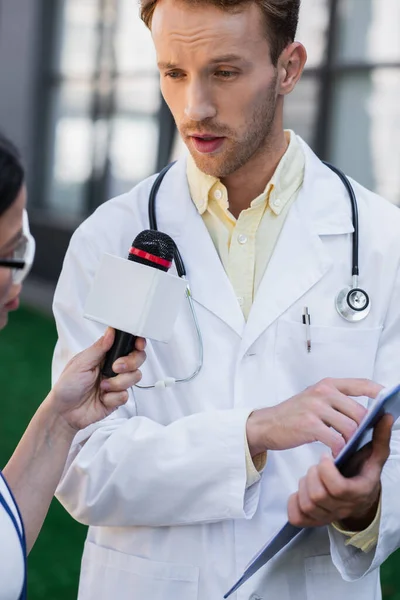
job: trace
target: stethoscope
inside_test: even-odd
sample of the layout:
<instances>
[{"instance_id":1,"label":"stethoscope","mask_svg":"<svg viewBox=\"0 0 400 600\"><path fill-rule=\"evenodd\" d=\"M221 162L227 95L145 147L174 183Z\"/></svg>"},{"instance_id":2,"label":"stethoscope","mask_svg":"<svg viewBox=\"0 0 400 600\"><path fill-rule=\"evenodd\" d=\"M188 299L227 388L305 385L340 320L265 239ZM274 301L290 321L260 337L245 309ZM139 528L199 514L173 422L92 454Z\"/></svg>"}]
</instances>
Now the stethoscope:
<instances>
[{"instance_id":1,"label":"stethoscope","mask_svg":"<svg viewBox=\"0 0 400 600\"><path fill-rule=\"evenodd\" d=\"M357 202L354 190L349 180L341 170L325 161L324 164L337 174L344 185L349 195L352 211L352 219L354 232L352 238L352 283L341 290L336 297L335 302L336 309L339 315L349 322L358 322L364 320L369 314L371 307L371 303L368 293L358 285L359 279L359 223Z\"/></svg>"},{"instance_id":2,"label":"stethoscope","mask_svg":"<svg viewBox=\"0 0 400 600\"><path fill-rule=\"evenodd\" d=\"M358 322L366 318L370 312L371 304L369 296L366 291L358 286L359 278L359 225L357 201L354 190L347 176L339 169L324 161L324 164L337 174L347 190L350 199L352 211L352 219L354 231L352 238L352 278L351 285L345 287L338 293L335 299L336 310L341 317L351 323ZM197 334L199 346L199 361L195 371L189 377L180 379L167 378L158 382L154 385L148 386L136 385L142 389L148 389L172 386L176 383L183 383L193 380L200 372L203 365L203 343L197 317L195 311L189 285L187 284L187 295ZM148 213L150 229L158 230L156 214L156 202L158 192L166 174L175 163L175 161L162 169L154 182L149 195ZM176 245L174 259L178 276L186 280L186 269L181 255Z\"/></svg>"}]
</instances>

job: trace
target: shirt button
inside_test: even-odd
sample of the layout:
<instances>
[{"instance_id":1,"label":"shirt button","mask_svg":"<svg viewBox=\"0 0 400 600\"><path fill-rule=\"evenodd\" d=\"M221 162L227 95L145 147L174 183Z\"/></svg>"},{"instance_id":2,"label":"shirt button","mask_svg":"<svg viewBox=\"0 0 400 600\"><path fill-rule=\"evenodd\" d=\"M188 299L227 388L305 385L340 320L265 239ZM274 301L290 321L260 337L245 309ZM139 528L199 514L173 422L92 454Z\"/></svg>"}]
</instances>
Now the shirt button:
<instances>
[{"instance_id":1,"label":"shirt button","mask_svg":"<svg viewBox=\"0 0 400 600\"><path fill-rule=\"evenodd\" d=\"M278 198L273 201L273 206L277 208L279 208L280 207L282 203L281 199Z\"/></svg>"},{"instance_id":2,"label":"shirt button","mask_svg":"<svg viewBox=\"0 0 400 600\"><path fill-rule=\"evenodd\" d=\"M237 239L238 239L239 244L243 245L247 243L248 239L249 238L245 235L243 234L239 234Z\"/></svg>"},{"instance_id":3,"label":"shirt button","mask_svg":"<svg viewBox=\"0 0 400 600\"><path fill-rule=\"evenodd\" d=\"M237 297L237 300L240 306L243 306L244 302L244 298L242 297Z\"/></svg>"},{"instance_id":4,"label":"shirt button","mask_svg":"<svg viewBox=\"0 0 400 600\"><path fill-rule=\"evenodd\" d=\"M221 200L223 195L222 191L220 189L216 189L214 192L214 198L217 200Z\"/></svg>"}]
</instances>

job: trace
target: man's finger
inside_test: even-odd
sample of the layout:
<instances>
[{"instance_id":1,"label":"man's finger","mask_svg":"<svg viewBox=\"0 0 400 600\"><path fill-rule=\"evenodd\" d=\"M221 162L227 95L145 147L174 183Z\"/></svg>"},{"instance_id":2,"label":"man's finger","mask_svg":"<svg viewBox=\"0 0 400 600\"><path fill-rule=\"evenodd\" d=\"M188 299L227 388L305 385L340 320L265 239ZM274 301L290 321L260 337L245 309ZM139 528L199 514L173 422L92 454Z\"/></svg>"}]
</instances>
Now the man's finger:
<instances>
[{"instance_id":1,"label":"man's finger","mask_svg":"<svg viewBox=\"0 0 400 600\"><path fill-rule=\"evenodd\" d=\"M369 475L370 478L380 477L380 473L390 454L390 441L393 423L394 421L392 415L385 415L379 421L374 430L372 444L372 451L370 457L365 462L361 470L360 475Z\"/></svg>"},{"instance_id":2,"label":"man's finger","mask_svg":"<svg viewBox=\"0 0 400 600\"><path fill-rule=\"evenodd\" d=\"M311 496L310 491L310 473L308 473L307 476L302 478L299 483L298 496L298 503L301 510L304 514L313 519L318 520L324 520L329 519L330 511L325 508L324 506L316 504Z\"/></svg>"},{"instance_id":3,"label":"man's finger","mask_svg":"<svg viewBox=\"0 0 400 600\"><path fill-rule=\"evenodd\" d=\"M345 441L342 435L333 428L324 424L321 420L314 426L313 435L315 440L320 442L331 448L333 456L337 456L343 448L345 444Z\"/></svg>"},{"instance_id":4,"label":"man's finger","mask_svg":"<svg viewBox=\"0 0 400 600\"><path fill-rule=\"evenodd\" d=\"M298 493L296 493L291 495L288 501L287 512L288 510L288 519L291 524L297 527L316 527L321 525L324 523L319 522L312 518L304 514L301 509L299 503Z\"/></svg>"},{"instance_id":5,"label":"man's finger","mask_svg":"<svg viewBox=\"0 0 400 600\"><path fill-rule=\"evenodd\" d=\"M372 381L367 379L331 379L330 382L343 394L350 396L359 397L363 396L371 398L375 398L384 387Z\"/></svg>"},{"instance_id":6,"label":"man's finger","mask_svg":"<svg viewBox=\"0 0 400 600\"><path fill-rule=\"evenodd\" d=\"M343 436L344 440L348 441L352 437L358 426L358 424L365 415L366 411L359 403L343 395L338 393L340 400L335 399L333 405L325 404L324 407L324 413L322 416L323 421L333 428Z\"/></svg>"},{"instance_id":7,"label":"man's finger","mask_svg":"<svg viewBox=\"0 0 400 600\"><path fill-rule=\"evenodd\" d=\"M343 477L334 464L333 460L328 456L323 456L318 466L318 473L321 481L328 493L330 497L337 501L338 500L349 502L361 493L359 481L355 483L356 478L350 479Z\"/></svg>"},{"instance_id":8,"label":"man's finger","mask_svg":"<svg viewBox=\"0 0 400 600\"><path fill-rule=\"evenodd\" d=\"M314 504L318 507L325 510L327 512L332 512L337 506L337 501L332 498L321 480L318 469L318 465L315 465L310 468L307 474L306 479L307 488L309 497Z\"/></svg>"}]
</instances>

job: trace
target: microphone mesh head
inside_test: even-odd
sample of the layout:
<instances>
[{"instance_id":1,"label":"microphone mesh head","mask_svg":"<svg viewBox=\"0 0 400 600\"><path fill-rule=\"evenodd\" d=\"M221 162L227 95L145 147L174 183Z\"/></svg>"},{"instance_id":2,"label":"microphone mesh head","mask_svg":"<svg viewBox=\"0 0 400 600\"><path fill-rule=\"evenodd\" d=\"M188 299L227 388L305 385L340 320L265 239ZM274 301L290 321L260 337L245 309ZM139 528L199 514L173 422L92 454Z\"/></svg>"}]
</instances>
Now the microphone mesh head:
<instances>
[{"instance_id":1,"label":"microphone mesh head","mask_svg":"<svg viewBox=\"0 0 400 600\"><path fill-rule=\"evenodd\" d=\"M175 250L175 243L170 236L162 232L154 230L144 230L136 237L132 245L133 247L163 259L167 261L172 262Z\"/></svg>"}]
</instances>

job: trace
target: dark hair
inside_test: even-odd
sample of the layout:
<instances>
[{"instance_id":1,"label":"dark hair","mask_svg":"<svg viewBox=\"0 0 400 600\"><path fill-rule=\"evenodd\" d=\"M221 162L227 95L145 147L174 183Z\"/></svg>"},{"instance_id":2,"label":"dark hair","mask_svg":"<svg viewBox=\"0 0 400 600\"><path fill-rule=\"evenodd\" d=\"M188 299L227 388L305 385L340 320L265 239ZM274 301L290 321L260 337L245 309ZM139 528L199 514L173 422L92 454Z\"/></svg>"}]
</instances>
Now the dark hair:
<instances>
[{"instance_id":1,"label":"dark hair","mask_svg":"<svg viewBox=\"0 0 400 600\"><path fill-rule=\"evenodd\" d=\"M25 178L25 174L19 152L16 148L7 138L0 134L0 216L15 202L21 190Z\"/></svg>"},{"instance_id":2,"label":"dark hair","mask_svg":"<svg viewBox=\"0 0 400 600\"><path fill-rule=\"evenodd\" d=\"M279 56L289 43L294 41L297 29L299 17L299 13L301 0L180 0L192 6L206 4L213 5L222 10L229 11L237 11L243 9L245 5L252 3L256 4L261 10L265 17L267 26L267 33L271 46L271 60L276 67ZM150 29L151 27L151 22L158 0L141 0L141 18Z\"/></svg>"}]
</instances>

